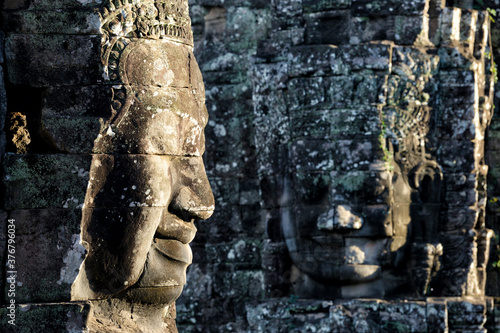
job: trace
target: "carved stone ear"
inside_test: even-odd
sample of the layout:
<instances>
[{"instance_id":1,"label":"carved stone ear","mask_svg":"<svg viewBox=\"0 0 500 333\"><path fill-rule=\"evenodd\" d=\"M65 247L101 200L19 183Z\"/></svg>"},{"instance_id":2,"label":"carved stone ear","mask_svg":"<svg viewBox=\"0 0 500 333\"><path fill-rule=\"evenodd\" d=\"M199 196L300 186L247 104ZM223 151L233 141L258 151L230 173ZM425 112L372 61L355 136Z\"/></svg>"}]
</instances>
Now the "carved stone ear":
<instances>
[{"instance_id":1,"label":"carved stone ear","mask_svg":"<svg viewBox=\"0 0 500 333\"><path fill-rule=\"evenodd\" d=\"M415 167L410 171L408 176L409 182L412 187L413 188L418 190L420 188L425 177L429 177L432 182L437 181L443 181L443 175L442 170L439 164L435 161L422 161Z\"/></svg>"}]
</instances>

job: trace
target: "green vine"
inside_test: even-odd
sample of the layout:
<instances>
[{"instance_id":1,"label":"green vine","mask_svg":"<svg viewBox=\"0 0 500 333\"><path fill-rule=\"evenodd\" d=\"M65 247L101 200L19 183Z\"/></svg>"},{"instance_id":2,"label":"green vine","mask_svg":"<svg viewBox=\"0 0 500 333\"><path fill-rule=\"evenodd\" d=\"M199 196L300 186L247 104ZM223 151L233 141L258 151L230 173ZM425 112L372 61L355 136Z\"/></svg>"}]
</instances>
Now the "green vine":
<instances>
[{"instance_id":1,"label":"green vine","mask_svg":"<svg viewBox=\"0 0 500 333\"><path fill-rule=\"evenodd\" d=\"M386 145L386 140L387 126L385 120L385 115L382 109L381 108L379 117L380 119L380 123L381 131L378 137L379 142L379 146L383 152L383 160L388 170L392 170L393 168L391 161L392 161L392 156Z\"/></svg>"},{"instance_id":2,"label":"green vine","mask_svg":"<svg viewBox=\"0 0 500 333\"><path fill-rule=\"evenodd\" d=\"M486 9L490 15L489 16L490 19L492 23L496 23L495 22L494 16L495 18L497 14L495 9L490 8L486 8Z\"/></svg>"}]
</instances>

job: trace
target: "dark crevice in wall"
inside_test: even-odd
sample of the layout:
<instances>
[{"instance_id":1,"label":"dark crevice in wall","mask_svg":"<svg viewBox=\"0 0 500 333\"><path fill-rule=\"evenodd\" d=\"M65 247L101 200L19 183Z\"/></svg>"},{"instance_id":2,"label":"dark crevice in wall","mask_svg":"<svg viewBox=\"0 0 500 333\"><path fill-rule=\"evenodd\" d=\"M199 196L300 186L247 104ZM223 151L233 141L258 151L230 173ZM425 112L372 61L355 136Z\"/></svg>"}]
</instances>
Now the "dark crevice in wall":
<instances>
[{"instance_id":1,"label":"dark crevice in wall","mask_svg":"<svg viewBox=\"0 0 500 333\"><path fill-rule=\"evenodd\" d=\"M43 105L44 88L38 88L25 85L6 85L8 110L6 124L7 146L5 151L21 154L32 153L39 154L60 152L52 142L50 138L44 133L41 121L41 113Z\"/></svg>"}]
</instances>

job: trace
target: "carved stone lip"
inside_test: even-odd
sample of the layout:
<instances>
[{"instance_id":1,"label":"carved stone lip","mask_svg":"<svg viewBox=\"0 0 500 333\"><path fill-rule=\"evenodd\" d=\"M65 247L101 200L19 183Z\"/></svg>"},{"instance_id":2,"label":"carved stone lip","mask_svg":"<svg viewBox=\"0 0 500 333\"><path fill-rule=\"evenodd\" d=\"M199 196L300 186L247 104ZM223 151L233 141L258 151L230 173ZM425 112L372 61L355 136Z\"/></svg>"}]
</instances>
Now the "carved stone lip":
<instances>
[{"instance_id":1,"label":"carved stone lip","mask_svg":"<svg viewBox=\"0 0 500 333\"><path fill-rule=\"evenodd\" d=\"M193 256L192 255L192 251L189 245L174 239L165 239L155 238L153 244L159 252L170 258L187 264L191 264Z\"/></svg>"},{"instance_id":2,"label":"carved stone lip","mask_svg":"<svg viewBox=\"0 0 500 333\"><path fill-rule=\"evenodd\" d=\"M194 225L194 220L187 222L172 214L168 213L168 216L161 221L156 231L155 238L160 239L171 239L176 240L184 244L189 244L194 238L196 234L197 229Z\"/></svg>"}]
</instances>

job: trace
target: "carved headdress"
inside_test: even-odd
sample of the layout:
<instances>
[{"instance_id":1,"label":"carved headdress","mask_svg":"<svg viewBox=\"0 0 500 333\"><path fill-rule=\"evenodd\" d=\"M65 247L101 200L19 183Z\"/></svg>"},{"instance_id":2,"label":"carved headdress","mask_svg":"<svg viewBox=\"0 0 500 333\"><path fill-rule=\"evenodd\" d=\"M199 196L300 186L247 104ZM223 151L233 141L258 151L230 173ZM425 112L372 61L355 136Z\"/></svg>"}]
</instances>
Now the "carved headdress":
<instances>
[{"instance_id":1,"label":"carved headdress","mask_svg":"<svg viewBox=\"0 0 500 333\"><path fill-rule=\"evenodd\" d=\"M438 63L435 56L424 54L412 54L407 51L400 51L396 53L397 59L394 71L398 74L389 79L387 87L389 105L383 110L382 121L387 127L387 134L393 144L397 145L396 159L406 174L408 174L410 183L413 187L418 188L423 177L428 176L434 179L435 175L442 179L442 171L431 152L435 150L432 138L432 133L431 129L433 112L429 102L430 97L429 93L432 89L432 77L431 73L435 70ZM415 61L413 57L420 57L419 61Z\"/></svg>"},{"instance_id":2,"label":"carved headdress","mask_svg":"<svg viewBox=\"0 0 500 333\"><path fill-rule=\"evenodd\" d=\"M191 21L189 15L188 0L109 0L108 6L104 8L101 17L101 29L103 34L110 40L114 37L141 38L169 38L189 45L193 45L193 36L191 28Z\"/></svg>"}]
</instances>

